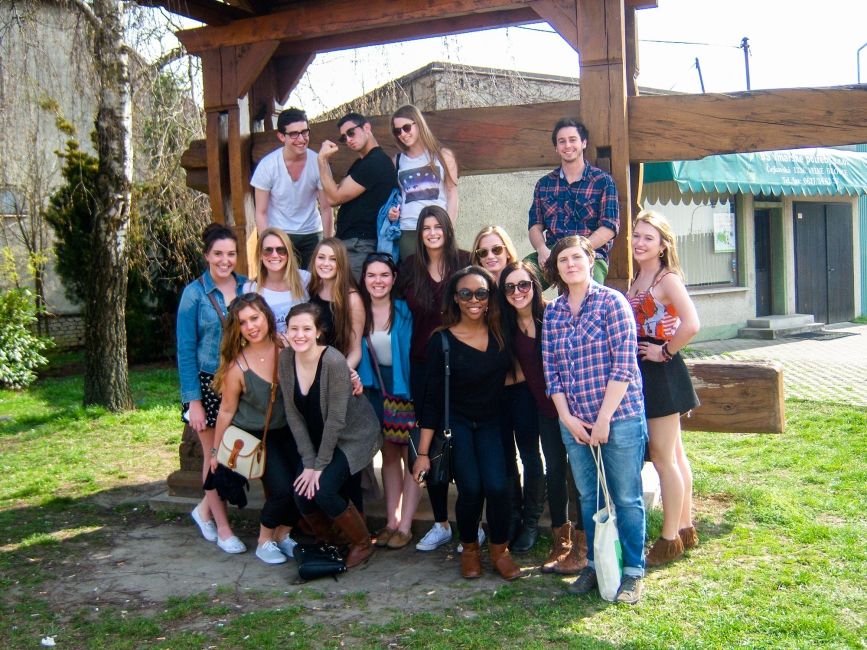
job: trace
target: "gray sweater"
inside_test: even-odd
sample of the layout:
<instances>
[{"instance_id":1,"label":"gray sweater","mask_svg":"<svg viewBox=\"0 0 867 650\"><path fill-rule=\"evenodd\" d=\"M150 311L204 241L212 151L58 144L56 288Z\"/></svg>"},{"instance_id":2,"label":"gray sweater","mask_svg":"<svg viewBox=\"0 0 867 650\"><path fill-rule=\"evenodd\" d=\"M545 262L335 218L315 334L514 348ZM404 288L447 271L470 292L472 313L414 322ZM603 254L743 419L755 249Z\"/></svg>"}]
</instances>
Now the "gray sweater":
<instances>
[{"instance_id":1,"label":"gray sweater","mask_svg":"<svg viewBox=\"0 0 867 650\"><path fill-rule=\"evenodd\" d=\"M334 448L339 447L348 460L350 472L354 474L365 468L383 444L381 425L371 405L365 396L353 396L349 371L345 357L331 346L324 351L320 379L320 404L324 426L322 440L317 454L311 441L305 420L295 405L294 395L296 376L294 351L289 347L280 354L278 374L287 418L305 469L323 470L332 460Z\"/></svg>"}]
</instances>

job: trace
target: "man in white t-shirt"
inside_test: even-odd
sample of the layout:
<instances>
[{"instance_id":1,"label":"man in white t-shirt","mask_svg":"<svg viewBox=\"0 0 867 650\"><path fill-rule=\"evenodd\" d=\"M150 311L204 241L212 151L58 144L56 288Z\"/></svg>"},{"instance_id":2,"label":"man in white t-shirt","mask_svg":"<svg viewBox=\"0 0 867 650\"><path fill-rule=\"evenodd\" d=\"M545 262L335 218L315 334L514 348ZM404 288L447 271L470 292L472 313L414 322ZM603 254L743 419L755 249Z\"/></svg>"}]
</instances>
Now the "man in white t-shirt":
<instances>
[{"instance_id":1,"label":"man in white t-shirt","mask_svg":"<svg viewBox=\"0 0 867 650\"><path fill-rule=\"evenodd\" d=\"M306 113L296 107L281 111L277 121L277 136L283 146L262 158L256 168L250 184L255 189L255 215L258 232L268 227L281 228L290 237L301 267L307 269L314 248L323 236L330 237L333 233L333 209L325 196L322 187L316 153L308 148L310 133Z\"/></svg>"}]
</instances>

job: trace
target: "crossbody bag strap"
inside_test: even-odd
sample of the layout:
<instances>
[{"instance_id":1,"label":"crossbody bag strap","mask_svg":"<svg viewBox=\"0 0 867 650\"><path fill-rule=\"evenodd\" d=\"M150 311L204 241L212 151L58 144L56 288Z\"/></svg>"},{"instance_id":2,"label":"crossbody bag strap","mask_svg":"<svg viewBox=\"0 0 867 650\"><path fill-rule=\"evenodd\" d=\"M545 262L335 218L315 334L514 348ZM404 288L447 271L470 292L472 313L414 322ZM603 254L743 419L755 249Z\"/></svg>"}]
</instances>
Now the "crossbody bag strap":
<instances>
[{"instance_id":1,"label":"crossbody bag strap","mask_svg":"<svg viewBox=\"0 0 867 650\"><path fill-rule=\"evenodd\" d=\"M446 438L451 437L450 417L450 344L445 330L440 332L444 359L444 393L445 397L444 402L444 433Z\"/></svg>"},{"instance_id":2,"label":"crossbody bag strap","mask_svg":"<svg viewBox=\"0 0 867 650\"><path fill-rule=\"evenodd\" d=\"M262 440L262 448L264 449L271 418L278 388L278 370L279 348L275 345L275 352L274 363L269 402L267 410Z\"/></svg>"},{"instance_id":3,"label":"crossbody bag strap","mask_svg":"<svg viewBox=\"0 0 867 650\"><path fill-rule=\"evenodd\" d=\"M219 318L222 326L225 328L226 318L216 299L213 294L209 292L205 289L205 285L204 280L202 276L199 276L199 282L201 283L206 295L211 303Z\"/></svg>"},{"instance_id":4,"label":"crossbody bag strap","mask_svg":"<svg viewBox=\"0 0 867 650\"><path fill-rule=\"evenodd\" d=\"M373 366L378 379L383 397L387 397L384 383L378 362L371 339L369 335L365 335L365 339L367 343Z\"/></svg>"}]
</instances>

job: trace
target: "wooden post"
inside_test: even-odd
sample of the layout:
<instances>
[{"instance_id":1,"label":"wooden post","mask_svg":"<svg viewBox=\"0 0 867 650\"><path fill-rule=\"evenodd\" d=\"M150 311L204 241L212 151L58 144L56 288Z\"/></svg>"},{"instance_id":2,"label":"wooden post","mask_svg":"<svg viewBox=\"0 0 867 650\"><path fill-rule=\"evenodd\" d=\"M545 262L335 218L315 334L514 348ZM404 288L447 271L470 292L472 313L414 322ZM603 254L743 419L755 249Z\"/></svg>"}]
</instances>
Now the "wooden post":
<instances>
[{"instance_id":1,"label":"wooden post","mask_svg":"<svg viewBox=\"0 0 867 650\"><path fill-rule=\"evenodd\" d=\"M610 258L610 266L607 284L624 290L631 275L631 256L629 252L632 209L630 177L625 63L625 22L623 0L577 0L576 4L580 60L581 118L589 130L588 158L599 166L610 171L617 186L620 206L620 231L615 239Z\"/></svg>"}]
</instances>

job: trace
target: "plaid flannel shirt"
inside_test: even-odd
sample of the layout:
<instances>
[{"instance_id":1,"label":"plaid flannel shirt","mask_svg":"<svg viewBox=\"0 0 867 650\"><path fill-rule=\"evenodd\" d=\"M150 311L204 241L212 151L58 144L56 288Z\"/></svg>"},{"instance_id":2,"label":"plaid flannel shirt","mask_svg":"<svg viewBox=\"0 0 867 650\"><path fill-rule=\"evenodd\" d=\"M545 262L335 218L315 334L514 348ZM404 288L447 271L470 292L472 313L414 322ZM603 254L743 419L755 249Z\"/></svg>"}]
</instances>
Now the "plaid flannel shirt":
<instances>
[{"instance_id":1,"label":"plaid flannel shirt","mask_svg":"<svg viewBox=\"0 0 867 650\"><path fill-rule=\"evenodd\" d=\"M609 174L585 161L585 168L581 178L573 183L567 182L561 166L539 180L536 185L532 204L529 211L528 230L535 225L541 225L545 231L546 243L549 248L565 236L574 235L588 237L601 226L611 229L616 234L619 230L619 206L616 188L613 179ZM597 255L607 262L613 239L597 250Z\"/></svg>"},{"instance_id":2,"label":"plaid flannel shirt","mask_svg":"<svg viewBox=\"0 0 867 650\"><path fill-rule=\"evenodd\" d=\"M545 311L542 333L542 357L548 396L561 392L566 396L570 413L592 424L597 418L609 380L628 382L627 391L612 417L612 422L644 414L641 377L637 361L637 344L635 320L626 298L617 291L591 281L588 291L577 316L573 315L568 303L568 295L564 294L548 305Z\"/></svg>"}]
</instances>

